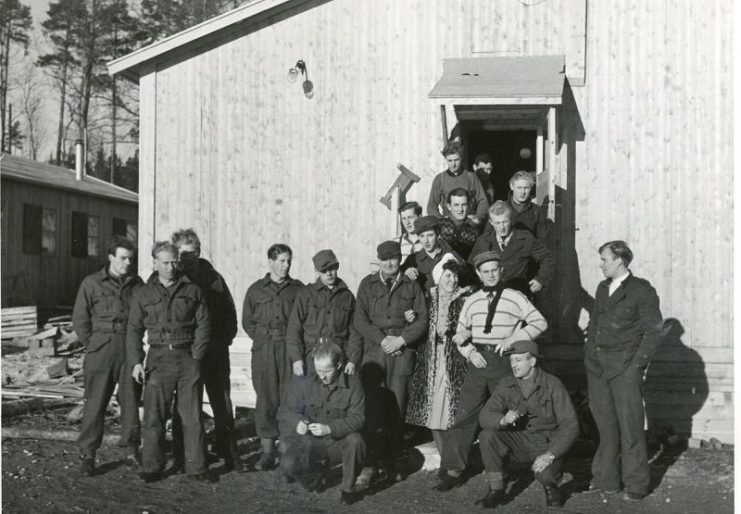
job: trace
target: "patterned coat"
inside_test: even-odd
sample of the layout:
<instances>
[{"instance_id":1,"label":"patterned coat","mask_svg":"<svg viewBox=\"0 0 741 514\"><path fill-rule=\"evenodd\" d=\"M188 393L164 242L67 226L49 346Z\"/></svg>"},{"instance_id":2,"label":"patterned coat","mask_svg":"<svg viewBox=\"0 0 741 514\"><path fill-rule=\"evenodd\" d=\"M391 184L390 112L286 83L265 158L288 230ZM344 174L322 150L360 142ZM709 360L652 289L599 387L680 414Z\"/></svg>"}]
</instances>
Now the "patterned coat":
<instances>
[{"instance_id":1,"label":"patterned coat","mask_svg":"<svg viewBox=\"0 0 741 514\"><path fill-rule=\"evenodd\" d=\"M430 299L428 336L425 344L421 345L418 350L416 369L411 382L406 421L411 424L426 427L433 400L434 373L429 372L436 367L444 365L448 380L448 393L450 397L448 419L448 427L454 422L456 409L458 402L460 390L464 380L466 371L466 360L457 349L452 340L465 299L470 293L469 289L465 288L459 290L456 297L451 301L447 314L438 312L438 292L436 287L431 292ZM437 357L436 346L441 338L436 331L438 316L447 316L447 331L444 337L445 353L445 363L436 363Z\"/></svg>"}]
</instances>

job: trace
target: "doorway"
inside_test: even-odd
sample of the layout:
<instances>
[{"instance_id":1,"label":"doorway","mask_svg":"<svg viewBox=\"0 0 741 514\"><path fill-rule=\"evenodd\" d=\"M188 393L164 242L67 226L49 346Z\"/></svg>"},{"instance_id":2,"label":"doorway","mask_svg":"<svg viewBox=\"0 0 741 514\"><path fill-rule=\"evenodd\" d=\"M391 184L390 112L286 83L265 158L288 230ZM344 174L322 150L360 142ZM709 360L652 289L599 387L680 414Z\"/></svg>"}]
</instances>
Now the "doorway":
<instances>
[{"instance_id":1,"label":"doorway","mask_svg":"<svg viewBox=\"0 0 741 514\"><path fill-rule=\"evenodd\" d=\"M492 130L481 127L481 123L473 123L465 131L464 142L466 146L466 161L472 170L475 157L482 153L487 153L493 160L493 170L490 178L494 189L494 200L507 200L510 191L509 186L509 180L514 173L520 170L534 172L536 167L536 130ZM531 194L535 196L535 187Z\"/></svg>"}]
</instances>

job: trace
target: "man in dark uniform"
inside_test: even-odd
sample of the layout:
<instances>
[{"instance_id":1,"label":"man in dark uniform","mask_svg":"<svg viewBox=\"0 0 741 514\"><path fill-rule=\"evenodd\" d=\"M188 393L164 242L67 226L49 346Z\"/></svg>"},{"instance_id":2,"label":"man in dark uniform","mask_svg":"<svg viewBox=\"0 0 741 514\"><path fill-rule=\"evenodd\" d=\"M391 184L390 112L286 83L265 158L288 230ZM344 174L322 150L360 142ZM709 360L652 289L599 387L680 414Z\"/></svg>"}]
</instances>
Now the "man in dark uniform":
<instances>
[{"instance_id":1,"label":"man in dark uniform","mask_svg":"<svg viewBox=\"0 0 741 514\"><path fill-rule=\"evenodd\" d=\"M204 291L179 270L177 248L168 241L155 242L152 253L155 271L144 286L138 289L133 296L128 322L127 341L127 357L134 379L141 384L146 383L144 394L143 461L142 479L149 482L161 479L165 464L165 425L172 406L175 393L177 393L177 409L182 422L186 475L197 480L208 481L204 430L201 418L202 392L201 360L208 351L211 329ZM143 364L144 359L143 338L146 329L149 347L146 357L146 370Z\"/></svg>"},{"instance_id":2,"label":"man in dark uniform","mask_svg":"<svg viewBox=\"0 0 741 514\"><path fill-rule=\"evenodd\" d=\"M360 433L365 419L365 401L360 379L343 373L343 357L341 348L336 343L328 342L317 347L313 357L315 373L306 377L293 377L289 394L281 412L281 433L287 448L281 460L282 473L290 480L297 478L309 489L314 488L332 463L338 461L342 462L341 504L352 504L357 498L353 488L365 455L365 443Z\"/></svg>"},{"instance_id":3,"label":"man in dark uniform","mask_svg":"<svg viewBox=\"0 0 741 514\"><path fill-rule=\"evenodd\" d=\"M286 328L296 295L303 286L301 282L289 276L292 259L292 250L285 244L274 244L267 251L269 272L261 279L252 284L247 291L244 300L242 322L244 330L252 340L252 354L251 365L253 385L257 395L255 420L257 434L261 439L262 455L254 467L259 470L271 470L275 464L275 442L279 435L277 415L281 402L285 396L290 379L292 367L286 348Z\"/></svg>"},{"instance_id":4,"label":"man in dark uniform","mask_svg":"<svg viewBox=\"0 0 741 514\"><path fill-rule=\"evenodd\" d=\"M95 454L102 441L105 412L116 385L118 389L117 399L121 408L121 433L119 444L128 448L127 462L131 465L137 465L139 460L140 426L138 406L142 388L134 381L126 364L126 328L132 294L144 284L135 271L135 245L128 239L116 237L108 247L108 265L85 278L79 288L73 312L73 327L79 339L86 349L84 365L85 404L78 443L81 451L81 472L85 475L93 475L95 468Z\"/></svg>"},{"instance_id":5,"label":"man in dark uniform","mask_svg":"<svg viewBox=\"0 0 741 514\"><path fill-rule=\"evenodd\" d=\"M506 287L518 290L532 299L534 294L538 292L552 280L554 273L554 260L550 251L528 231L514 228L512 224L512 208L503 201L496 201L489 210L489 222L495 230L482 234L476 242L468 258L471 263L478 254L487 251L494 251L500 255L503 272L502 279ZM532 269L537 267L536 272Z\"/></svg>"},{"instance_id":6,"label":"man in dark uniform","mask_svg":"<svg viewBox=\"0 0 741 514\"><path fill-rule=\"evenodd\" d=\"M201 362L202 378L213 414L215 427L215 447L217 455L223 458L225 469L233 469L237 450L233 410L230 394L230 370L229 347L237 333L237 318L233 298L225 281L208 260L200 258L201 250L200 240L194 229L185 229L172 233L171 240L178 250L180 265L189 279L200 287L204 292L211 323L211 339L208 350ZM173 412L173 447L178 446L182 457L182 433L179 416Z\"/></svg>"},{"instance_id":7,"label":"man in dark uniform","mask_svg":"<svg viewBox=\"0 0 741 514\"><path fill-rule=\"evenodd\" d=\"M469 207L468 192L464 189L460 188L456 188L449 193L447 198L448 210L448 215L439 219L439 235L440 239L448 243L452 249L456 251L463 259L467 259L475 243L481 232L478 220L475 216L469 215Z\"/></svg>"},{"instance_id":8,"label":"man in dark uniform","mask_svg":"<svg viewBox=\"0 0 741 514\"><path fill-rule=\"evenodd\" d=\"M406 415L409 381L414 369L417 346L426 333L428 316L424 294L419 284L400 273L400 243L386 240L377 247L377 256L380 262L380 270L365 277L361 282L358 290L354 321L355 327L365 341L363 366L378 367L383 372L383 386L395 396L397 411L392 424L390 437L394 444L393 455L400 459L403 453L402 422ZM362 483L370 482L377 470L370 465L363 473Z\"/></svg>"},{"instance_id":9,"label":"man in dark uniform","mask_svg":"<svg viewBox=\"0 0 741 514\"><path fill-rule=\"evenodd\" d=\"M400 268L409 279L418 281L422 288L426 292L435 285L432 275L432 270L442 259L444 255L451 254L461 264L465 263L463 259L446 241L439 237L439 219L432 216L424 216L419 218L414 222L415 230L423 246L421 250L410 255Z\"/></svg>"},{"instance_id":10,"label":"man in dark uniform","mask_svg":"<svg viewBox=\"0 0 741 514\"><path fill-rule=\"evenodd\" d=\"M563 459L578 435L578 420L567 390L559 379L535 366L540 358L537 344L529 340L521 340L513 343L507 353L513 375L502 379L495 388L480 414L481 432L479 436L481 452L489 488L487 495L476 503L488 508L494 508L502 502L505 488L504 473L505 458L509 456L513 461L530 464L536 479L544 486L547 506L563 507L563 500L557 485L560 478Z\"/></svg>"},{"instance_id":11,"label":"man in dark uniform","mask_svg":"<svg viewBox=\"0 0 741 514\"><path fill-rule=\"evenodd\" d=\"M632 252L624 241L610 241L599 248L601 265L605 280L599 284L591 313L584 359L587 377L590 407L599 432L599 445L592 464L593 480L589 490L615 494L621 489L621 481L625 488L623 499L627 501L638 501L648 494L650 476L644 427L645 415L643 388L645 372L662 339L662 320L657 293L648 281L633 276L628 268L633 258Z\"/></svg>"},{"instance_id":12,"label":"man in dark uniform","mask_svg":"<svg viewBox=\"0 0 741 514\"><path fill-rule=\"evenodd\" d=\"M354 328L352 319L355 308L355 297L338 275L339 262L331 248L320 251L312 258L318 277L314 283L305 286L297 293L287 328L286 341L289 358L293 367L293 374L297 376L313 375L313 353L323 337L324 341L337 343L349 357L344 371L353 376L360 367L362 356L362 339Z\"/></svg>"}]
</instances>

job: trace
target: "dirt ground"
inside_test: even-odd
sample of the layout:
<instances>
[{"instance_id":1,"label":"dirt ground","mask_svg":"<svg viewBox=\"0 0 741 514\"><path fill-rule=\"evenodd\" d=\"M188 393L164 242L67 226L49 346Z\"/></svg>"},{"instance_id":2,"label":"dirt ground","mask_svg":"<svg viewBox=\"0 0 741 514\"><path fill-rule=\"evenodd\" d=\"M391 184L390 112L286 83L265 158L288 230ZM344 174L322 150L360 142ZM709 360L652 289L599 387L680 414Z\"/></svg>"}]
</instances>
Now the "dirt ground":
<instances>
[{"instance_id":1,"label":"dirt ground","mask_svg":"<svg viewBox=\"0 0 741 514\"><path fill-rule=\"evenodd\" d=\"M65 512L115 513L216 512L298 512L311 513L344 511L377 513L396 512L444 513L479 511L472 503L486 491L484 479L475 464L473 476L461 487L446 494L431 490L437 480L435 472L419 471L422 455L412 452L409 476L401 483L373 486L359 502L350 507L339 505L339 469L334 470L324 491L308 493L295 484L287 485L280 481L278 472L224 472L219 461L210 465L214 483L194 483L182 474L171 475L159 482L147 485L139 479L137 471L123 465L124 451L116 447L103 447L98 454L98 476L84 478L78 474L78 451L73 442L2 439L2 510L8 513ZM590 456L593 449L591 442L579 441L566 460L563 488L570 495L562 512L573 513L733 513L733 447L689 449L678 447L661 452L652 464L653 492L639 504L626 504L617 496L588 495L578 493L588 485ZM530 513L547 512L541 487L525 472L514 472L509 487L509 503L496 510L503 513ZM4 425L49 430L75 430L65 419L66 409L59 409L2 420ZM240 411L238 426L242 458L248 464L256 460L256 445L252 436L251 411ZM108 419L107 433L116 433L116 423Z\"/></svg>"}]
</instances>

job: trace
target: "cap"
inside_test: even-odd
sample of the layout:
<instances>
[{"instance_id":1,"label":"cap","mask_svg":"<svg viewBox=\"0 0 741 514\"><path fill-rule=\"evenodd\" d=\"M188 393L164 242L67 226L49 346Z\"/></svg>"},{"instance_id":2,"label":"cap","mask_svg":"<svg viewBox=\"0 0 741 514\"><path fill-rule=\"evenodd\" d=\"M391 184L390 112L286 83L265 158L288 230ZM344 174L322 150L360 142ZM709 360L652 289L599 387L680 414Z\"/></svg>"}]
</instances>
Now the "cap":
<instances>
[{"instance_id":1,"label":"cap","mask_svg":"<svg viewBox=\"0 0 741 514\"><path fill-rule=\"evenodd\" d=\"M487 262L496 260L497 261L501 261L501 257L499 253L495 251L486 251L476 255L473 260L474 265L477 270L482 264Z\"/></svg>"},{"instance_id":2,"label":"cap","mask_svg":"<svg viewBox=\"0 0 741 514\"><path fill-rule=\"evenodd\" d=\"M414 222L415 233L419 235L420 234L426 231L433 230L437 230L439 226L439 222L438 218L431 216L424 216L417 218Z\"/></svg>"},{"instance_id":3,"label":"cap","mask_svg":"<svg viewBox=\"0 0 741 514\"><path fill-rule=\"evenodd\" d=\"M320 272L325 272L333 266L335 266L339 264L338 260L334 253L330 248L321 250L312 258L315 269Z\"/></svg>"},{"instance_id":4,"label":"cap","mask_svg":"<svg viewBox=\"0 0 741 514\"><path fill-rule=\"evenodd\" d=\"M539 350L537 343L531 340L521 340L513 343L504 353L504 355L518 354L529 353L536 357L540 357Z\"/></svg>"},{"instance_id":5,"label":"cap","mask_svg":"<svg viewBox=\"0 0 741 514\"><path fill-rule=\"evenodd\" d=\"M377 250L377 256L379 260L386 260L395 257L401 257L401 250L399 242L395 241L385 241L378 245Z\"/></svg>"}]
</instances>

